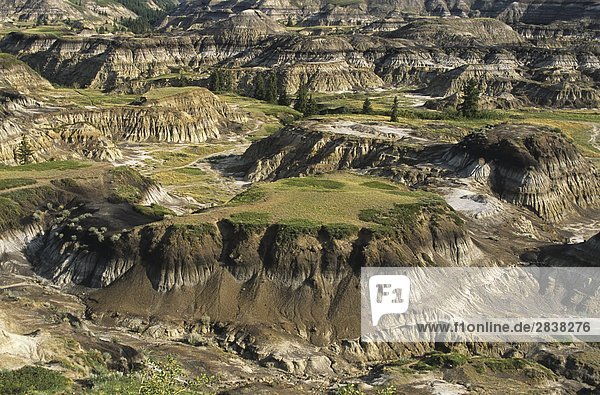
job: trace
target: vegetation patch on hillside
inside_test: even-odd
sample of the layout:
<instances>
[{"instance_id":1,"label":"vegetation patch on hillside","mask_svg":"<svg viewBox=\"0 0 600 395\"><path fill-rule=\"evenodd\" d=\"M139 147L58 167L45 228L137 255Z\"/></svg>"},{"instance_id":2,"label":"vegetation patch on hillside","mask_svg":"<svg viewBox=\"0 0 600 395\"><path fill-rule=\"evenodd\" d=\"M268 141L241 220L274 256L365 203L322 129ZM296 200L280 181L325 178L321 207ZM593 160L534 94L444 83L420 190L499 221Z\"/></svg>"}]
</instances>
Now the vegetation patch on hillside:
<instances>
[{"instance_id":1,"label":"vegetation patch on hillside","mask_svg":"<svg viewBox=\"0 0 600 395\"><path fill-rule=\"evenodd\" d=\"M5 190L19 187L31 185L36 184L36 180L27 178L10 178L8 179L0 179L0 190Z\"/></svg>"},{"instance_id":2,"label":"vegetation patch on hillside","mask_svg":"<svg viewBox=\"0 0 600 395\"><path fill-rule=\"evenodd\" d=\"M11 395L34 394L38 393L49 394L65 391L70 385L70 380L58 372L41 367L35 366L26 366L19 369L11 371L0 371L0 393L4 395Z\"/></svg>"},{"instance_id":3,"label":"vegetation patch on hillside","mask_svg":"<svg viewBox=\"0 0 600 395\"><path fill-rule=\"evenodd\" d=\"M15 171L19 172L34 171L46 171L57 170L61 171L68 170L78 169L91 166L91 164L77 161L73 160L67 160L63 161L50 161L35 163L26 164L17 166L0 165L0 172L5 171Z\"/></svg>"}]
</instances>

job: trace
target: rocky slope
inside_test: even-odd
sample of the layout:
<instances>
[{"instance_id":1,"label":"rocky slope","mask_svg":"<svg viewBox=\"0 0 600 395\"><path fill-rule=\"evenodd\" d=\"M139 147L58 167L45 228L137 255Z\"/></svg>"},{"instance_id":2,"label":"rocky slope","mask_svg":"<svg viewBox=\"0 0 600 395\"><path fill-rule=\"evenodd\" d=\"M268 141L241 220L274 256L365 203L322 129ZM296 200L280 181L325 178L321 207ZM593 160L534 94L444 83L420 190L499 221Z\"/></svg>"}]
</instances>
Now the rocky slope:
<instances>
[{"instance_id":1,"label":"rocky slope","mask_svg":"<svg viewBox=\"0 0 600 395\"><path fill-rule=\"evenodd\" d=\"M456 170L469 173L479 172L481 180L488 183L493 191L502 199L526 207L544 219L556 221L578 209L597 206L600 187L600 179L594 166L579 153L573 144L558 132L541 130L534 127L501 125L491 130L470 135L446 153L442 161Z\"/></svg>"},{"instance_id":2,"label":"rocky slope","mask_svg":"<svg viewBox=\"0 0 600 395\"><path fill-rule=\"evenodd\" d=\"M75 21L79 21L81 26L89 28L95 25L103 25L119 18L127 18L136 17L136 14L118 2L109 1L101 3L88 0L84 0L76 4L66 0L10 0L0 4L0 22L4 23L25 22L29 22L34 23L44 19L48 23L64 22L68 20Z\"/></svg>"},{"instance_id":3,"label":"rocky slope","mask_svg":"<svg viewBox=\"0 0 600 395\"><path fill-rule=\"evenodd\" d=\"M25 132L28 136L35 153L35 160L53 157L80 157L99 160L114 160L121 157L121 152L115 144L122 141L139 142L148 141L152 142L197 143L220 137L220 132L235 123L244 123L245 117L240 113L233 110L205 88L187 88L170 92L152 94L138 98L135 102L125 106L89 107L75 107L71 105L64 107L49 106L44 103L11 91L4 93L4 97L2 123L0 127L0 140L3 144L0 150L0 161L15 163L15 150Z\"/></svg>"},{"instance_id":4,"label":"rocky slope","mask_svg":"<svg viewBox=\"0 0 600 395\"><path fill-rule=\"evenodd\" d=\"M525 255L526 259L535 264L551 266L564 266L568 267L575 266L598 266L600 263L600 233L579 244L564 245L554 245L542 247L535 251L531 251Z\"/></svg>"},{"instance_id":5,"label":"rocky slope","mask_svg":"<svg viewBox=\"0 0 600 395\"><path fill-rule=\"evenodd\" d=\"M373 127L359 126L338 125L334 128L325 124L319 125L307 123L302 126L290 127L252 145L242 156L240 169L245 172L247 179L254 181L334 171L341 169L368 169L372 172L385 168L384 174L411 185L419 184L442 176L448 168L460 177L478 174L478 181L489 186L498 197L516 205L526 207L545 220L556 221L581 209L597 207L599 203L600 179L594 166L578 152L574 145L559 133L522 125L501 125L490 130L470 135L459 143L448 148L415 138L405 131L390 129L387 136Z\"/></svg>"},{"instance_id":6,"label":"rocky slope","mask_svg":"<svg viewBox=\"0 0 600 395\"><path fill-rule=\"evenodd\" d=\"M183 224L160 224L134 228L125 232L109 227L102 241L85 229L85 219L80 222L85 230L79 231L67 221L31 242L28 251L37 272L61 284L75 283L92 287L107 287L92 293L98 304L91 305L99 311L121 311L137 315L192 319L207 315L218 321L233 321L237 323L271 322L282 320L295 327L290 331L318 344L325 344L338 339L358 336L359 326L357 311L359 272L361 266L424 264L465 265L481 259L481 254L459 223L444 206L422 206L416 214L411 228L399 228L388 234L366 229L339 234L325 226L296 229L292 225L275 224L264 226L236 223L225 219L217 223Z\"/></svg>"},{"instance_id":7,"label":"rocky slope","mask_svg":"<svg viewBox=\"0 0 600 395\"><path fill-rule=\"evenodd\" d=\"M48 123L52 125L69 125L85 122L99 130L103 135L115 140L169 142L183 142L196 143L219 137L219 131L225 128L230 122L241 121L242 117L233 111L208 90L202 88L198 88L158 99L147 99L143 97L131 105L95 110L64 111L49 119Z\"/></svg>"},{"instance_id":8,"label":"rocky slope","mask_svg":"<svg viewBox=\"0 0 600 395\"><path fill-rule=\"evenodd\" d=\"M376 167L398 166L404 163L414 163L420 149L397 139L395 134L385 135L376 127L357 124L334 123L333 127L309 122L301 125L288 127L279 132L251 145L241 158L240 169L246 173L246 179L253 181L271 180L289 177L328 172L344 169L362 169ZM419 178L415 171L414 178L407 175L410 184ZM345 133L339 130L350 127L351 132ZM399 133L406 132L400 129Z\"/></svg>"},{"instance_id":9,"label":"rocky slope","mask_svg":"<svg viewBox=\"0 0 600 395\"><path fill-rule=\"evenodd\" d=\"M231 70L237 88L240 92L253 93L257 73L276 72L289 94L293 94L303 79L315 91L335 91L411 85L421 88L422 92L431 96L451 96L457 94L471 77L481 80L489 105L505 107L507 101L515 105L532 105L591 108L600 105L598 51L591 37L582 37L578 42L538 42L543 35L537 34L528 42L510 27L497 20L489 19L427 19L413 21L392 31L361 34L304 35L284 30L262 13L251 11L232 15L191 33L140 38L114 37L75 38L66 36L61 38L13 33L0 40L0 50L16 55L54 83L123 91L136 91L150 88L149 77L157 83L174 84L178 81L158 78L183 70L200 72L217 65ZM194 84L207 84L205 80L197 78Z\"/></svg>"},{"instance_id":10,"label":"rocky slope","mask_svg":"<svg viewBox=\"0 0 600 395\"><path fill-rule=\"evenodd\" d=\"M40 89L51 89L52 85L33 70L29 66L10 55L6 54L0 54L0 88L14 89L26 93Z\"/></svg>"},{"instance_id":11,"label":"rocky slope","mask_svg":"<svg viewBox=\"0 0 600 395\"><path fill-rule=\"evenodd\" d=\"M465 16L482 16L496 18L510 23L547 24L557 21L591 20L598 19L599 11L595 1L585 1L571 2L564 0L475 1L437 0L433 1L419 0L396 0L392 1L370 0L363 2L330 2L322 0L309 0L300 4L289 0L271 1L267 0L255 3L252 7L280 20L287 20L290 15L299 23L306 25L316 24L333 25L356 24L395 15ZM169 21L171 26L187 26L209 19L208 15L217 18L228 10L238 12L248 6L242 2L215 3L207 6L202 1L184 3L172 13L173 22Z\"/></svg>"}]
</instances>

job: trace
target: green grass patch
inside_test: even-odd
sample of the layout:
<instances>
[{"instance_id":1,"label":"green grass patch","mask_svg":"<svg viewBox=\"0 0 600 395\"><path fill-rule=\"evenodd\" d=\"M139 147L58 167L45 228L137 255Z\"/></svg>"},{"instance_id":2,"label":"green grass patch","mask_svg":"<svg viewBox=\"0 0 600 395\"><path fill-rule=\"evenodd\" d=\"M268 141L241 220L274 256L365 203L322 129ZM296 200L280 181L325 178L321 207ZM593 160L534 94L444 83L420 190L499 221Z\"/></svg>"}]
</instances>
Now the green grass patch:
<instances>
[{"instance_id":1,"label":"green grass patch","mask_svg":"<svg viewBox=\"0 0 600 395\"><path fill-rule=\"evenodd\" d=\"M285 179L266 183L259 183L233 198L229 203L218 209L210 210L204 215L216 220L229 217L232 213L245 211L270 213L273 224L292 219L303 219L323 224L346 224L361 227L373 227L379 224L364 220L360 214L361 210L373 210L385 213L395 205L414 204L432 199L437 195L425 192L413 192L399 185L397 190L392 190L369 187L361 184L373 181L385 183L384 179L342 172L324 175Z\"/></svg>"},{"instance_id":2,"label":"green grass patch","mask_svg":"<svg viewBox=\"0 0 600 395\"><path fill-rule=\"evenodd\" d=\"M23 171L21 172L30 171L48 171L57 170L61 171L68 170L79 169L91 166L91 164L72 160L67 160L63 161L50 161L14 166L0 165L0 171Z\"/></svg>"},{"instance_id":3,"label":"green grass patch","mask_svg":"<svg viewBox=\"0 0 600 395\"><path fill-rule=\"evenodd\" d=\"M269 225L270 216L268 213L256 212L239 212L231 215L230 218L233 223L245 224L258 225Z\"/></svg>"},{"instance_id":4,"label":"green grass patch","mask_svg":"<svg viewBox=\"0 0 600 395\"><path fill-rule=\"evenodd\" d=\"M369 188L378 189L382 190L395 191L399 189L397 186L384 182L380 181L369 181L361 184L363 186L365 186Z\"/></svg>"},{"instance_id":5,"label":"green grass patch","mask_svg":"<svg viewBox=\"0 0 600 395\"><path fill-rule=\"evenodd\" d=\"M19 187L31 185L36 184L36 180L32 179L18 178L15 178L11 179L0 179L0 190L5 190Z\"/></svg>"},{"instance_id":6,"label":"green grass patch","mask_svg":"<svg viewBox=\"0 0 600 395\"><path fill-rule=\"evenodd\" d=\"M453 368L464 365L468 361L468 357L464 355L457 353L454 352L450 353L433 353L424 357L421 361L427 365L438 368Z\"/></svg>"},{"instance_id":7,"label":"green grass patch","mask_svg":"<svg viewBox=\"0 0 600 395\"><path fill-rule=\"evenodd\" d=\"M138 173L138 172L126 166L121 166L110 170L109 174L111 178L110 182L112 195L111 195L110 200L114 202L122 202L135 203L141 199L144 191L145 190L152 185L152 181Z\"/></svg>"},{"instance_id":8,"label":"green grass patch","mask_svg":"<svg viewBox=\"0 0 600 395\"><path fill-rule=\"evenodd\" d=\"M282 185L290 186L296 188L310 188L314 189L335 190L342 189L345 184L339 181L324 178L312 177L306 177L302 178L291 178L281 181Z\"/></svg>"},{"instance_id":9,"label":"green grass patch","mask_svg":"<svg viewBox=\"0 0 600 395\"><path fill-rule=\"evenodd\" d=\"M266 228L270 225L270 216L268 213L256 212L239 212L231 215L229 219L230 223L235 227L236 231L241 232L239 231L251 232L264 230Z\"/></svg>"},{"instance_id":10,"label":"green grass patch","mask_svg":"<svg viewBox=\"0 0 600 395\"><path fill-rule=\"evenodd\" d=\"M194 224L175 224L171 226L173 230L181 233L184 237L193 238L198 238L203 237L207 235L216 235L217 230L214 224L210 223L198 223Z\"/></svg>"},{"instance_id":11,"label":"green grass patch","mask_svg":"<svg viewBox=\"0 0 600 395\"><path fill-rule=\"evenodd\" d=\"M145 206L137 204L133 206L135 211L143 215L156 220L160 220L165 218L165 216L175 216L174 212L168 208L158 204L153 203L149 206Z\"/></svg>"},{"instance_id":12,"label":"green grass patch","mask_svg":"<svg viewBox=\"0 0 600 395\"><path fill-rule=\"evenodd\" d=\"M300 117L302 114L290 107L270 103L256 99L229 93L227 94L220 94L219 97L227 103L236 105L252 113L257 113L269 116L280 117L284 115L290 115L294 117Z\"/></svg>"},{"instance_id":13,"label":"green grass patch","mask_svg":"<svg viewBox=\"0 0 600 395\"><path fill-rule=\"evenodd\" d=\"M45 394L53 394L65 391L70 387L70 380L65 377L61 374L55 371L36 366L26 366L19 369L11 371L4 371L0 372L0 393L4 395L16 395L42 393Z\"/></svg>"},{"instance_id":14,"label":"green grass patch","mask_svg":"<svg viewBox=\"0 0 600 395\"><path fill-rule=\"evenodd\" d=\"M254 132L250 133L247 137L251 142L256 141L269 136L279 131L283 126L281 123L264 123L259 130Z\"/></svg>"},{"instance_id":15,"label":"green grass patch","mask_svg":"<svg viewBox=\"0 0 600 395\"><path fill-rule=\"evenodd\" d=\"M258 187L252 187L237 195L228 202L228 205L234 205L232 206L254 203L258 202L266 197L266 192Z\"/></svg>"},{"instance_id":16,"label":"green grass patch","mask_svg":"<svg viewBox=\"0 0 600 395\"><path fill-rule=\"evenodd\" d=\"M182 174L193 176L202 176L206 175L206 172L201 169L197 168L186 167L184 168L175 169L176 172Z\"/></svg>"},{"instance_id":17,"label":"green grass patch","mask_svg":"<svg viewBox=\"0 0 600 395\"><path fill-rule=\"evenodd\" d=\"M279 222L277 228L276 243L281 244L285 244L293 242L303 235L310 235L316 237L320 228L321 228L322 224L316 221L302 218L289 218L291 219L286 219Z\"/></svg>"}]
</instances>

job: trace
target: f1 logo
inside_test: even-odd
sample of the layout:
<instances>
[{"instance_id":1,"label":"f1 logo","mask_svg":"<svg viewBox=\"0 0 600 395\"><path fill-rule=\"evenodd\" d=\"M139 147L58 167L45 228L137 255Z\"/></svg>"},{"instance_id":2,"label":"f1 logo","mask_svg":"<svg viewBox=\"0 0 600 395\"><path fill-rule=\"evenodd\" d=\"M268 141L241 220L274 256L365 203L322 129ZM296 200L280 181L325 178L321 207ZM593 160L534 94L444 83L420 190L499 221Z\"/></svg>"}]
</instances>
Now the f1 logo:
<instances>
[{"instance_id":1,"label":"f1 logo","mask_svg":"<svg viewBox=\"0 0 600 395\"><path fill-rule=\"evenodd\" d=\"M409 306L410 280L406 275L376 275L369 278L369 291L373 326L377 326L381 317L386 314L402 314L406 312Z\"/></svg>"}]
</instances>

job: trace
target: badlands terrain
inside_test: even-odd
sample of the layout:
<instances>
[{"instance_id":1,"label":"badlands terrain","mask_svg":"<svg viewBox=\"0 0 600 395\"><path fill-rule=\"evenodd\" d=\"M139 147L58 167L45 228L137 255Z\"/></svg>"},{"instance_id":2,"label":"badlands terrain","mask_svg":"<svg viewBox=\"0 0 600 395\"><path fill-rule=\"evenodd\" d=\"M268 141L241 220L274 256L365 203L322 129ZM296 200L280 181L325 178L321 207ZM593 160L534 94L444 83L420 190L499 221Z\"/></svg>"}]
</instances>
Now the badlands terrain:
<instances>
[{"instance_id":1,"label":"badlands terrain","mask_svg":"<svg viewBox=\"0 0 600 395\"><path fill-rule=\"evenodd\" d=\"M0 3L0 394L199 394L416 394L517 393L594 394L600 389L600 350L595 343L365 343L360 340L360 269L365 266L596 266L600 265L600 5L597 1L530 0L401 0L211 1L189 0L13 0ZM461 111L473 82L478 90L474 112Z\"/></svg>"}]
</instances>

